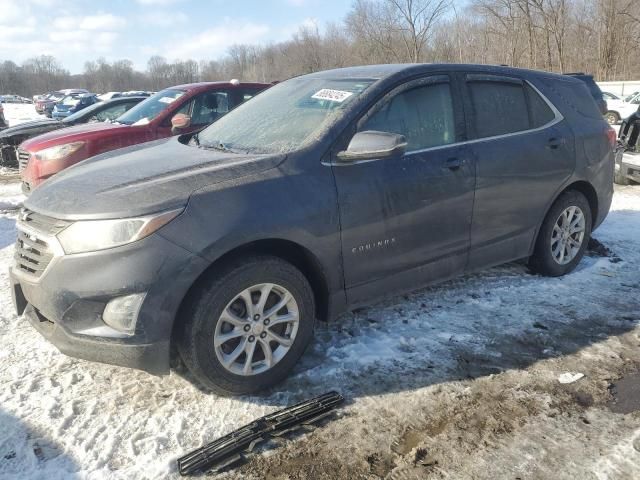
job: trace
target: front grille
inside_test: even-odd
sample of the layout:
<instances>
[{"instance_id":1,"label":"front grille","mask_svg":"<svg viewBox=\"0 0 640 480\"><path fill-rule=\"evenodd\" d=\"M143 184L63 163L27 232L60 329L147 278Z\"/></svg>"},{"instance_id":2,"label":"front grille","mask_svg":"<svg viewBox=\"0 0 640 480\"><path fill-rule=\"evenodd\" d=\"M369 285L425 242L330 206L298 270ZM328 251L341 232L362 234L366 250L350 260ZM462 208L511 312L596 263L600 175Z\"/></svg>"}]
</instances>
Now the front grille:
<instances>
[{"instance_id":1,"label":"front grille","mask_svg":"<svg viewBox=\"0 0 640 480\"><path fill-rule=\"evenodd\" d=\"M20 271L32 275L37 278L40 277L54 257L54 249L50 243L56 241L52 238L70 224L68 222L48 217L23 208L18 219L18 235L14 257L16 262L16 266Z\"/></svg>"},{"instance_id":2,"label":"front grille","mask_svg":"<svg viewBox=\"0 0 640 480\"><path fill-rule=\"evenodd\" d=\"M17 150L18 164L20 173L21 172L26 168L30 157L30 153L24 150L18 148Z\"/></svg>"}]
</instances>

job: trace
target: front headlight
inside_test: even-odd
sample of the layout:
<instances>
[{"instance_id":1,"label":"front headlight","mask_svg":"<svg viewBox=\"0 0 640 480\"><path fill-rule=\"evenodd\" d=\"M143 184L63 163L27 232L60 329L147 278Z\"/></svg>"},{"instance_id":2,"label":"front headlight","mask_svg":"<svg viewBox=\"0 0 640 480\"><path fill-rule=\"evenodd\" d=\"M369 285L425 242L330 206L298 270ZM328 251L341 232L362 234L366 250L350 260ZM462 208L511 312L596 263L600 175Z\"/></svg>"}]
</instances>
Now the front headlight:
<instances>
[{"instance_id":1,"label":"front headlight","mask_svg":"<svg viewBox=\"0 0 640 480\"><path fill-rule=\"evenodd\" d=\"M85 142L81 141L56 146L44 149L33 154L39 160L43 162L61 159L66 157L74 153L84 146Z\"/></svg>"},{"instance_id":2,"label":"front headlight","mask_svg":"<svg viewBox=\"0 0 640 480\"><path fill-rule=\"evenodd\" d=\"M179 215L182 209L141 217L124 219L79 221L72 224L57 235L65 253L70 254L95 251L116 247L142 239L156 231Z\"/></svg>"}]
</instances>

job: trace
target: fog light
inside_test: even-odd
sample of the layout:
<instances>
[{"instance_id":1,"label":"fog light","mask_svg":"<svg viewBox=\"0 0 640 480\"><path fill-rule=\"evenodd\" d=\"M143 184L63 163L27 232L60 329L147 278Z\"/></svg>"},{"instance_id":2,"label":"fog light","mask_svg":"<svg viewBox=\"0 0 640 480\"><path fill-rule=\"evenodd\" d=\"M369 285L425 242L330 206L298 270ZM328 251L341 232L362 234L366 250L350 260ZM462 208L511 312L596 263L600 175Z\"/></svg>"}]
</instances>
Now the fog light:
<instances>
[{"instance_id":1,"label":"fog light","mask_svg":"<svg viewBox=\"0 0 640 480\"><path fill-rule=\"evenodd\" d=\"M139 310L145 297L145 293L141 293L115 298L108 302L102 316L104 322L111 327L117 330L130 334L135 333L136 322Z\"/></svg>"}]
</instances>

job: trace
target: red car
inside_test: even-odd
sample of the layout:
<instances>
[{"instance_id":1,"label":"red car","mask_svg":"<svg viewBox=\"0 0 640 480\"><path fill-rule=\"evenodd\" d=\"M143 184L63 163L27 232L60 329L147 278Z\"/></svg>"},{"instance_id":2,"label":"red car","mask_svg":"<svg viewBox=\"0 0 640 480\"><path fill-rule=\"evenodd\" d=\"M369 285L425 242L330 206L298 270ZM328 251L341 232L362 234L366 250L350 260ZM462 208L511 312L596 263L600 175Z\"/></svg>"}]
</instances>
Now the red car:
<instances>
[{"instance_id":1,"label":"red car","mask_svg":"<svg viewBox=\"0 0 640 480\"><path fill-rule=\"evenodd\" d=\"M101 123L85 124L55 131L32 138L22 143L18 149L18 159L23 182L22 189L27 194L46 179L66 168L88 158L105 152L178 134L191 133L199 130L210 124L235 107L269 86L268 84L252 83L241 83L233 79L231 82L213 82L189 84L171 87L153 95L116 119L114 123Z\"/></svg>"}]
</instances>

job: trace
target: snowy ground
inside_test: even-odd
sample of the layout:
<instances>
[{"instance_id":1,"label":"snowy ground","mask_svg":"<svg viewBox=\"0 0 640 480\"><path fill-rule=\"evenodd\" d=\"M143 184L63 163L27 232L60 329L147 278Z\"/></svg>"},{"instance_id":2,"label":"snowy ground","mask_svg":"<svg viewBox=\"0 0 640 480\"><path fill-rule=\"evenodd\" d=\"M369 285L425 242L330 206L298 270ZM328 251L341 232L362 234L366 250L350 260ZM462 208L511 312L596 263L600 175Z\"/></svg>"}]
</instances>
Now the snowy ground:
<instances>
[{"instance_id":1,"label":"snowy ground","mask_svg":"<svg viewBox=\"0 0 640 480\"><path fill-rule=\"evenodd\" d=\"M529 275L523 265L511 264L466 277L346 315L338 322L320 327L316 341L292 377L274 391L260 397L222 398L202 392L181 375L158 378L134 371L75 360L61 354L12 311L6 272L13 254L15 211L0 215L0 478L118 478L176 478L175 460L180 455L255 418L293 402L336 388L349 399L338 418L316 431L252 458L244 467L223 475L230 478L423 478L640 479L640 412L616 414L609 409L611 383L640 369L640 187L617 188L611 214L595 236L621 258L587 256L574 274L553 280ZM564 372L580 372L587 376L573 384L561 385L556 378ZM14 197L16 186L3 184L4 198Z\"/></svg>"},{"instance_id":2,"label":"snowy ground","mask_svg":"<svg viewBox=\"0 0 640 480\"><path fill-rule=\"evenodd\" d=\"M140 372L80 361L63 356L12 311L6 270L12 261L16 210L21 200L18 183L0 183L0 475L0 479L138 479L177 478L175 458L200 445L283 406L332 389L340 390L349 400L337 418L316 431L252 457L246 465L222 476L228 478L318 478L585 479L640 479L640 411L617 414L625 400L622 379L635 379L640 363L640 186L617 188L611 214L594 236L618 256L587 256L574 274L553 280L530 275L521 264L511 264L475 274L343 316L338 322L319 326L317 338L292 377L273 391L258 397L222 398L198 390L183 372L159 379ZM566 372L585 373L585 377L570 385L559 384L558 377ZM32 105L6 105L21 109L8 118L35 116ZM620 404L612 404L612 384L619 384Z\"/></svg>"}]
</instances>

